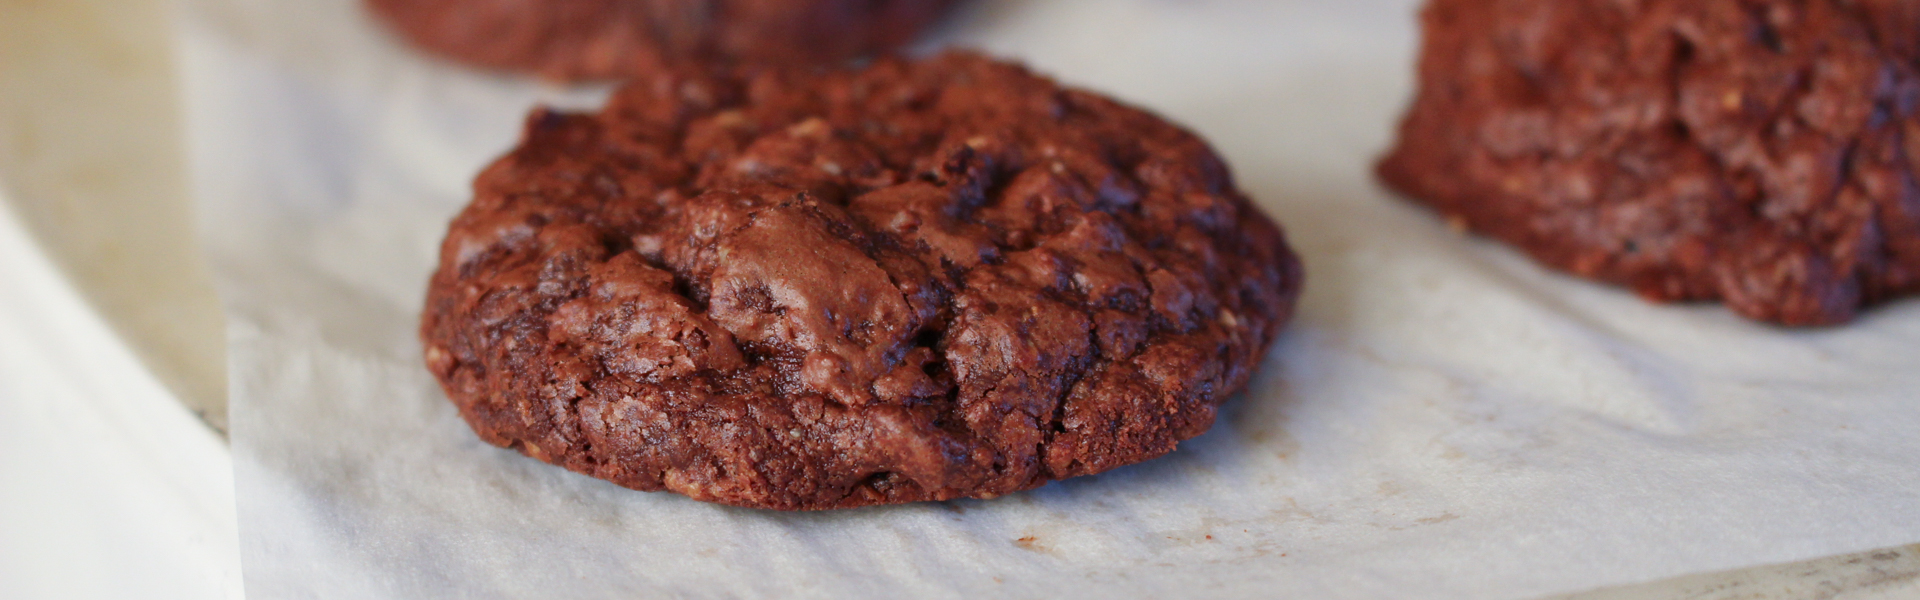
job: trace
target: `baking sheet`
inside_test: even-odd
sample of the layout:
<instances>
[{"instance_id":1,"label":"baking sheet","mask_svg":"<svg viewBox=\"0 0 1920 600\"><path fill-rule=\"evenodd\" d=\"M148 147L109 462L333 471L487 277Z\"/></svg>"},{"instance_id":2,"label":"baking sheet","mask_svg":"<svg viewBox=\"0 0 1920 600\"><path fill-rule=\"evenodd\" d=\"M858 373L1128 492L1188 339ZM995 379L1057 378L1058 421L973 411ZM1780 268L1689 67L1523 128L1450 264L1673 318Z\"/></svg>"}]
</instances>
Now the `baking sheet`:
<instances>
[{"instance_id":1,"label":"baking sheet","mask_svg":"<svg viewBox=\"0 0 1920 600\"><path fill-rule=\"evenodd\" d=\"M1920 541L1920 368L1920 303L1888 305L1847 328L1791 332L1745 322L1716 307L1647 306L1626 293L1541 271L1508 249L1451 234L1438 220L1387 195L1367 175L1409 91L1414 9L1410 1L989 0L958 18L942 38L1025 59L1041 70L1161 112L1210 138L1235 169L1243 188L1285 224L1310 277L1299 316L1247 393L1227 406L1214 430L1160 460L1004 498L802 515L743 510L630 491L543 465L475 440L419 363L414 321L444 222L465 202L470 175L510 144L525 110L536 103L591 107L600 93L463 70L401 49L347 1L190 0L182 21L190 158L212 260L229 312L234 453L248 593L255 598L296 597L755 596L1105 596L1522 598L1690 573L1809 558Z\"/></svg>"}]
</instances>

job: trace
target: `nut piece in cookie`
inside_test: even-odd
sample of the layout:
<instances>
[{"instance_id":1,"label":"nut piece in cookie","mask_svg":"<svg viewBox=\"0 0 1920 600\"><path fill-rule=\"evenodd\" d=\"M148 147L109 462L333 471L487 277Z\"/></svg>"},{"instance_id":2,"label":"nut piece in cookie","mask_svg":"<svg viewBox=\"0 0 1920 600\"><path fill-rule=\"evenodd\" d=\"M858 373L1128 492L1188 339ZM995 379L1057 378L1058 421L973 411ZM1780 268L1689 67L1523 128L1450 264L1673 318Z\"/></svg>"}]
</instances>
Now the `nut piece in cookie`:
<instances>
[{"instance_id":1,"label":"nut piece in cookie","mask_svg":"<svg viewBox=\"0 0 1920 600\"><path fill-rule=\"evenodd\" d=\"M648 73L675 64L710 61L791 64L826 63L885 52L906 44L958 0L365 0L368 7L395 31L419 48L457 61L486 68L533 73L554 80L614 79Z\"/></svg>"},{"instance_id":2,"label":"nut piece in cookie","mask_svg":"<svg viewBox=\"0 0 1920 600\"><path fill-rule=\"evenodd\" d=\"M1848 322L1861 307L1920 291L1920 154L1920 3L1886 0L1567 0L1563 1L1433 0L1423 12L1425 39L1419 66L1419 93L1401 128L1399 144L1378 167L1388 184L1481 232L1515 245L1547 264L1591 278L1622 284L1655 301L1720 300L1743 316L1792 326Z\"/></svg>"},{"instance_id":3,"label":"nut piece in cookie","mask_svg":"<svg viewBox=\"0 0 1920 600\"><path fill-rule=\"evenodd\" d=\"M1160 456L1211 426L1219 404L1241 389L1292 312L1303 275L1279 228L1235 188L1225 165L1201 139L1153 115L974 54L953 53L922 61L884 59L858 70L667 70L629 83L596 115L538 111L528 119L522 144L478 176L474 201L450 225L420 329L428 365L477 434L492 443L620 485L747 507L821 509L967 497L989 498Z\"/></svg>"}]
</instances>

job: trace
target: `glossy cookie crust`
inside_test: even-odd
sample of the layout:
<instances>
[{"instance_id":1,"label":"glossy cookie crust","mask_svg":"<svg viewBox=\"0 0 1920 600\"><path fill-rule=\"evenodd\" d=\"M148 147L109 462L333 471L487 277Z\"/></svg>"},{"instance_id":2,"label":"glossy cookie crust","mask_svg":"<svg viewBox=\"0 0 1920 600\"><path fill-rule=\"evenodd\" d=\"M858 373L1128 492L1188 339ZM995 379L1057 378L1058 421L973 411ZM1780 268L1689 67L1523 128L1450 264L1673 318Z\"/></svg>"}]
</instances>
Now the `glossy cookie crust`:
<instances>
[{"instance_id":1,"label":"glossy cookie crust","mask_svg":"<svg viewBox=\"0 0 1920 600\"><path fill-rule=\"evenodd\" d=\"M520 146L478 176L474 201L451 225L428 296L421 329L427 364L477 433L489 442L634 489L671 491L702 500L773 509L821 509L967 497L989 498L1160 456L1209 427L1221 402L1242 389L1293 309L1303 275L1280 230L1235 188L1225 165L1201 139L1148 113L1035 76L1018 66L971 54L952 53L919 62L885 59L859 70L668 71L627 84L599 114L533 113Z\"/></svg>"}]
</instances>

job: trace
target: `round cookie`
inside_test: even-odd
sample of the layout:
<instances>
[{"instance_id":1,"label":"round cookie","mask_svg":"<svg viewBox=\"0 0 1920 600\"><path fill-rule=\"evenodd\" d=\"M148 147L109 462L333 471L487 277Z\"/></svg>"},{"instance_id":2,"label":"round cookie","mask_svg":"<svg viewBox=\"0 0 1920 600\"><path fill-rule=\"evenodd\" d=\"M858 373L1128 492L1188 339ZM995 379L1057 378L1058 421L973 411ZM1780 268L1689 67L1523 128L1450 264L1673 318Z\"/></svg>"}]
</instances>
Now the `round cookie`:
<instances>
[{"instance_id":1,"label":"round cookie","mask_svg":"<svg viewBox=\"0 0 1920 600\"><path fill-rule=\"evenodd\" d=\"M883 52L905 44L957 0L366 0L368 6L414 45L443 56L481 67L535 73L556 80L607 79L639 75L673 64L694 61L736 61L785 64L824 63Z\"/></svg>"},{"instance_id":2,"label":"round cookie","mask_svg":"<svg viewBox=\"0 0 1920 600\"><path fill-rule=\"evenodd\" d=\"M452 223L430 286L421 331L427 364L475 431L486 441L623 486L748 507L815 509L1003 495L1160 456L1209 428L1223 400L1241 390L1293 309L1303 275L1280 230L1234 187L1226 166L1201 139L1155 116L978 55L953 53L917 62L886 58L859 70L668 71L628 83L599 114L533 113L519 146L477 177L474 201Z\"/></svg>"},{"instance_id":3,"label":"round cookie","mask_svg":"<svg viewBox=\"0 0 1920 600\"><path fill-rule=\"evenodd\" d=\"M1901 0L1563 0L1433 0L1425 10L1418 97L1401 127L1399 144L1378 167L1387 183L1474 229L1516 245L1548 265L1629 287L1655 301L1721 300L1744 317L1790 325L1834 324L1852 319L1860 307L1920 291L1920 188L1914 179L1920 151L1920 4Z\"/></svg>"}]
</instances>

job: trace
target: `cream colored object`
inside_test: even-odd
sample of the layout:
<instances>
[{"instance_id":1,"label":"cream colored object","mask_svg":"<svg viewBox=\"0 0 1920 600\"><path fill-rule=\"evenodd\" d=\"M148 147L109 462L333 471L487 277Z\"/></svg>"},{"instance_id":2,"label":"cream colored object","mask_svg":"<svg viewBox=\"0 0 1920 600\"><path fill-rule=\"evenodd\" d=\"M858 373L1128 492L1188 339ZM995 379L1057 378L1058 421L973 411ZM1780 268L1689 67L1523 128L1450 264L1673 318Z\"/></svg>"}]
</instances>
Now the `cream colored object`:
<instances>
[{"instance_id":1,"label":"cream colored object","mask_svg":"<svg viewBox=\"0 0 1920 600\"><path fill-rule=\"evenodd\" d=\"M26 232L9 204L0 200L0 597L9 600L199 600L242 597L231 462L223 439L183 408L69 283Z\"/></svg>"},{"instance_id":2,"label":"cream colored object","mask_svg":"<svg viewBox=\"0 0 1920 600\"><path fill-rule=\"evenodd\" d=\"M159 0L0 0L0 181L32 233L84 295L166 387L216 429L225 430L226 416L222 318L195 236L186 190L179 124L170 5Z\"/></svg>"}]
</instances>

